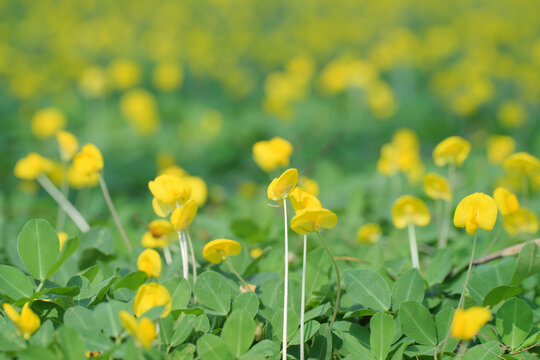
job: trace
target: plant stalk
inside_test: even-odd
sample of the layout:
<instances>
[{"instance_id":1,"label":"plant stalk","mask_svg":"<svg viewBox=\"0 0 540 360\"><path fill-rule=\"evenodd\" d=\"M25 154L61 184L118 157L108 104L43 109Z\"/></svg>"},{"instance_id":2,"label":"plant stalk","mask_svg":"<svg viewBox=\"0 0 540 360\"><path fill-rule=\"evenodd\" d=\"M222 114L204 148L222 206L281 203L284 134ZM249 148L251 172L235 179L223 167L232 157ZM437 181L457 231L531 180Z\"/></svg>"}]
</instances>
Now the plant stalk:
<instances>
[{"instance_id":1,"label":"plant stalk","mask_svg":"<svg viewBox=\"0 0 540 360\"><path fill-rule=\"evenodd\" d=\"M417 246L416 235L414 225L415 224L409 223L408 228L409 241L410 249L412 264L413 268L417 268L418 269L420 268L419 263L418 251Z\"/></svg>"},{"instance_id":2,"label":"plant stalk","mask_svg":"<svg viewBox=\"0 0 540 360\"><path fill-rule=\"evenodd\" d=\"M102 173L99 173L99 182L103 195L108 207L110 212L123 240L125 245L129 252L133 251L132 250L132 246L122 225L111 198L106 184L104 179Z\"/></svg>"},{"instance_id":3,"label":"plant stalk","mask_svg":"<svg viewBox=\"0 0 540 360\"><path fill-rule=\"evenodd\" d=\"M330 257L336 272L337 283L336 296L336 302L334 310L329 326L329 330L331 333L333 325L336 319L339 306L341 290L341 279L339 269L334 257L333 256L329 248L319 232L317 232L319 239L323 245L323 246Z\"/></svg>"}]
</instances>

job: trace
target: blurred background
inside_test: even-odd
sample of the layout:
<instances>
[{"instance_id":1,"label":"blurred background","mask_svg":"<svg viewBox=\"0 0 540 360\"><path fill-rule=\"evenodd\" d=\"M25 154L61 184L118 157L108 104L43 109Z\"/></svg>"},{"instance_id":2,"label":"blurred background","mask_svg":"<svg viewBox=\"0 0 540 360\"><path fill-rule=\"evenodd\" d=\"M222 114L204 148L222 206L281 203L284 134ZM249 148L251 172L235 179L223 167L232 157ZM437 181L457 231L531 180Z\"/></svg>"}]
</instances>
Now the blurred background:
<instances>
[{"instance_id":1,"label":"blurred background","mask_svg":"<svg viewBox=\"0 0 540 360\"><path fill-rule=\"evenodd\" d=\"M210 214L226 201L229 219L210 216L199 225L212 236L249 234L264 228L264 220L232 226L235 220L254 217L254 207L234 204L254 198L261 213L276 216L266 205L265 186L277 172L266 175L252 159L252 144L280 135L295 146L290 165L319 182L323 204L345 215L341 235L351 238L362 219L388 221L391 201L382 201L378 215L364 197L387 191L384 177L376 174L376 164L382 145L390 141L395 130L408 127L418 135L421 156L430 168L432 148L446 136L459 135L471 140L477 161L469 161L464 171L462 184L478 184L488 193L498 172L485 168L485 142L491 134L508 134L517 140L517 150L539 154L540 44L540 3L536 0L459 0L455 1L405 0L310 0L286 1L222 0L148 1L0 0L0 173L5 235L13 233L30 217L56 218L56 206L43 192L36 203L37 186L19 181L12 175L15 162L32 150L50 158L59 158L56 140L42 136L35 124L37 115L63 120L65 129L75 134L81 144L92 142L102 150L105 160L105 176L123 219L131 225L133 234L139 234L153 217L147 184L161 168L174 164L206 181L210 208L203 213ZM111 221L97 189L69 193L93 223ZM364 184L379 184L374 189Z\"/></svg>"}]
</instances>

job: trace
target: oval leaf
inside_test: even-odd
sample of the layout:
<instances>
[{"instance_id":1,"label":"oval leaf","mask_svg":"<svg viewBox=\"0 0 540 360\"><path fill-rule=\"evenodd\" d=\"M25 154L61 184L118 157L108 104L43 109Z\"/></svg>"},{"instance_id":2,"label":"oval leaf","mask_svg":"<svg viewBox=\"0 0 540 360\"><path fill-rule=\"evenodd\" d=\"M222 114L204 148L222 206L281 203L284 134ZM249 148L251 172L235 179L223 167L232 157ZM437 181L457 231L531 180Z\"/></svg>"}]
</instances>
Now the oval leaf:
<instances>
[{"instance_id":1,"label":"oval leaf","mask_svg":"<svg viewBox=\"0 0 540 360\"><path fill-rule=\"evenodd\" d=\"M524 301L518 298L514 298L505 302L498 311L496 317L496 327L505 345L509 345L512 350L516 350L525 339L531 330L533 319L533 314L529 305Z\"/></svg>"},{"instance_id":2,"label":"oval leaf","mask_svg":"<svg viewBox=\"0 0 540 360\"><path fill-rule=\"evenodd\" d=\"M6 295L14 300L18 300L22 298L27 298L32 296L33 290L32 284L26 275L22 271L17 268L11 266L5 265L0 265L0 292Z\"/></svg>"},{"instance_id":3,"label":"oval leaf","mask_svg":"<svg viewBox=\"0 0 540 360\"><path fill-rule=\"evenodd\" d=\"M57 259L59 251L59 239L57 234L53 227L45 220L41 219L35 219L27 222L22 229L18 239L18 251L21 258L29 273L36 278L40 280L44 280L49 270L55 263Z\"/></svg>"},{"instance_id":4,"label":"oval leaf","mask_svg":"<svg viewBox=\"0 0 540 360\"><path fill-rule=\"evenodd\" d=\"M226 283L226 279L221 275L212 271L208 271L201 274L198 278L194 286L194 294L202 304L221 315L226 315L230 308L231 297L229 289Z\"/></svg>"},{"instance_id":5,"label":"oval leaf","mask_svg":"<svg viewBox=\"0 0 540 360\"><path fill-rule=\"evenodd\" d=\"M233 358L228 349L226 344L224 340L217 336L210 334L206 334L200 338L197 342L197 351L198 355L201 360L232 360Z\"/></svg>"},{"instance_id":6,"label":"oval leaf","mask_svg":"<svg viewBox=\"0 0 540 360\"><path fill-rule=\"evenodd\" d=\"M414 302L405 302L401 304L399 311L399 319L403 333L416 341L417 343L425 345L437 345L436 327L432 316L427 308L421 304Z\"/></svg>"},{"instance_id":7,"label":"oval leaf","mask_svg":"<svg viewBox=\"0 0 540 360\"><path fill-rule=\"evenodd\" d=\"M382 276L375 271L363 269L346 270L344 274L344 279L347 290L347 294L356 302L368 308L376 310L388 310L390 307L391 299L391 295L389 286Z\"/></svg>"},{"instance_id":8,"label":"oval leaf","mask_svg":"<svg viewBox=\"0 0 540 360\"><path fill-rule=\"evenodd\" d=\"M393 341L395 329L395 323L393 318L389 315L383 312L379 312L371 318L370 323L371 334L370 337L370 345L373 353L378 360L382 360L386 359Z\"/></svg>"},{"instance_id":9,"label":"oval leaf","mask_svg":"<svg viewBox=\"0 0 540 360\"><path fill-rule=\"evenodd\" d=\"M236 357L240 356L249 349L255 336L256 325L250 313L247 310L241 309L232 312L224 324L221 334L221 338L225 341L231 353Z\"/></svg>"},{"instance_id":10,"label":"oval leaf","mask_svg":"<svg viewBox=\"0 0 540 360\"><path fill-rule=\"evenodd\" d=\"M411 301L422 303L425 291L424 280L417 269L413 268L398 278L393 287L392 292L392 307L394 310L399 308L399 306L402 302Z\"/></svg>"}]
</instances>

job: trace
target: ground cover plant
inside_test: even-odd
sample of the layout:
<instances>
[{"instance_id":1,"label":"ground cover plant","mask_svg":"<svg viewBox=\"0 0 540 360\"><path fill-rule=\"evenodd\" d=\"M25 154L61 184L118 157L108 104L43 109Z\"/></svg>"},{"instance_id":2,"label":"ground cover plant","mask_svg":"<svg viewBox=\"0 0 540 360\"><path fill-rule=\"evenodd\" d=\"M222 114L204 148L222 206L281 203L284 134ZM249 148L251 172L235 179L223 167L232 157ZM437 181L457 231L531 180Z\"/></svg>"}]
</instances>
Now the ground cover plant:
<instances>
[{"instance_id":1,"label":"ground cover plant","mask_svg":"<svg viewBox=\"0 0 540 360\"><path fill-rule=\"evenodd\" d=\"M537 214L540 210L539 108L540 90L540 5L533 0L449 2L287 1L94 1L0 1L0 150L0 359L198 359L202 360L329 359L535 359L540 354L540 243Z\"/></svg>"}]
</instances>

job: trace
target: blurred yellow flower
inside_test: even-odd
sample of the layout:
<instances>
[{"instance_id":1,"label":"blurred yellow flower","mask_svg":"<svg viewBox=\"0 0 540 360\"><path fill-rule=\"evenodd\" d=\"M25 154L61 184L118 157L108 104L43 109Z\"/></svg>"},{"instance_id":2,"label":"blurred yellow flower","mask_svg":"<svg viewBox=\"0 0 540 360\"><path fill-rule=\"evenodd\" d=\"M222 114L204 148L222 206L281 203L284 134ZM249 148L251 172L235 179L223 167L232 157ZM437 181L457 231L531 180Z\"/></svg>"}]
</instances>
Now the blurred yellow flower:
<instances>
[{"instance_id":1,"label":"blurred yellow flower","mask_svg":"<svg viewBox=\"0 0 540 360\"><path fill-rule=\"evenodd\" d=\"M471 149L470 143L466 140L458 136L452 136L445 139L436 146L433 152L433 157L434 161L437 166L443 166L449 164L457 166L461 166L468 156Z\"/></svg>"},{"instance_id":2,"label":"blurred yellow flower","mask_svg":"<svg viewBox=\"0 0 540 360\"><path fill-rule=\"evenodd\" d=\"M147 277L152 277L156 278L160 277L161 273L162 264L161 263L161 258L158 252L152 249L145 249L139 256L137 260L137 264L138 270L145 272L149 276Z\"/></svg>"},{"instance_id":3,"label":"blurred yellow flower","mask_svg":"<svg viewBox=\"0 0 540 360\"><path fill-rule=\"evenodd\" d=\"M77 138L71 132L61 130L56 134L56 138L59 146L60 152L61 157L63 161L67 161L71 160L76 153L78 149L79 145Z\"/></svg>"},{"instance_id":4,"label":"blurred yellow flower","mask_svg":"<svg viewBox=\"0 0 540 360\"><path fill-rule=\"evenodd\" d=\"M51 137L64 128L66 124L66 120L65 116L63 112L56 108L46 108L36 112L32 118L31 125L32 133L38 138L43 139Z\"/></svg>"},{"instance_id":5,"label":"blurred yellow flower","mask_svg":"<svg viewBox=\"0 0 540 360\"><path fill-rule=\"evenodd\" d=\"M424 176L423 181L423 185L424 191L430 198L435 199L442 199L449 202L452 198L452 192L449 184L446 178L440 175L433 173L429 173Z\"/></svg>"},{"instance_id":6,"label":"blurred yellow flower","mask_svg":"<svg viewBox=\"0 0 540 360\"><path fill-rule=\"evenodd\" d=\"M284 198L285 199L294 188L298 180L298 171L294 168L290 168L281 174L279 178L274 178L270 184L267 189L267 195L270 200L277 201L281 202Z\"/></svg>"},{"instance_id":7,"label":"blurred yellow flower","mask_svg":"<svg viewBox=\"0 0 540 360\"><path fill-rule=\"evenodd\" d=\"M293 208L296 213L306 208L321 208L322 206L319 200L311 193L304 189L300 187L296 187L290 192L289 197L290 201Z\"/></svg>"},{"instance_id":8,"label":"blurred yellow flower","mask_svg":"<svg viewBox=\"0 0 540 360\"><path fill-rule=\"evenodd\" d=\"M39 317L30 309L28 301L23 307L20 314L15 310L11 304L5 303L3 304L3 308L8 317L14 322L17 327L19 334L23 336L25 339L29 339L33 333L39 329L41 323Z\"/></svg>"},{"instance_id":9,"label":"blurred yellow flower","mask_svg":"<svg viewBox=\"0 0 540 360\"><path fill-rule=\"evenodd\" d=\"M188 228L196 215L198 207L196 201L192 199L185 202L181 207L175 209L172 213L170 221L175 231L185 230Z\"/></svg>"},{"instance_id":10,"label":"blurred yellow flower","mask_svg":"<svg viewBox=\"0 0 540 360\"><path fill-rule=\"evenodd\" d=\"M501 215L505 216L509 214L513 213L519 210L520 205L516 195L511 192L505 188L501 187L497 187L494 192L493 197L497 205Z\"/></svg>"},{"instance_id":11,"label":"blurred yellow flower","mask_svg":"<svg viewBox=\"0 0 540 360\"><path fill-rule=\"evenodd\" d=\"M33 180L42 173L46 173L52 169L54 165L52 161L36 153L29 153L27 156L18 160L15 166L14 171L15 176L21 179L26 180Z\"/></svg>"},{"instance_id":12,"label":"blurred yellow flower","mask_svg":"<svg viewBox=\"0 0 540 360\"><path fill-rule=\"evenodd\" d=\"M483 307L473 307L466 310L460 308L455 311L452 323L451 331L451 335L456 338L462 340L471 340L485 324L489 321L491 314L487 308Z\"/></svg>"},{"instance_id":13,"label":"blurred yellow flower","mask_svg":"<svg viewBox=\"0 0 540 360\"><path fill-rule=\"evenodd\" d=\"M319 196L319 184L313 179L309 178L305 176L300 176L298 184L300 186L315 196Z\"/></svg>"},{"instance_id":14,"label":"blurred yellow flower","mask_svg":"<svg viewBox=\"0 0 540 360\"><path fill-rule=\"evenodd\" d=\"M516 175L521 176L528 176L539 170L540 170L540 160L534 156L528 153L524 152L518 152L520 153L515 153L506 158L503 164L504 169L507 173Z\"/></svg>"},{"instance_id":15,"label":"blurred yellow flower","mask_svg":"<svg viewBox=\"0 0 540 360\"><path fill-rule=\"evenodd\" d=\"M227 239L217 239L207 243L203 249L203 257L208 261L217 265L231 256L237 256L241 251L241 246L239 242L233 240Z\"/></svg>"},{"instance_id":16,"label":"blurred yellow flower","mask_svg":"<svg viewBox=\"0 0 540 360\"><path fill-rule=\"evenodd\" d=\"M110 64L108 69L110 82L114 87L120 90L125 90L129 88L133 87L138 84L140 77L140 70L137 64L131 60L127 59L117 59Z\"/></svg>"},{"instance_id":17,"label":"blurred yellow flower","mask_svg":"<svg viewBox=\"0 0 540 360\"><path fill-rule=\"evenodd\" d=\"M162 248L170 244L173 236L173 231L172 226L169 221L162 219L151 221L149 227L149 231L144 234L141 241L142 246L146 248Z\"/></svg>"},{"instance_id":18,"label":"blurred yellow flower","mask_svg":"<svg viewBox=\"0 0 540 360\"><path fill-rule=\"evenodd\" d=\"M266 141L259 141L253 145L253 158L259 167L266 172L270 172L281 166L289 166L290 157L293 151L293 147L289 141L279 137L274 137L273 139Z\"/></svg>"},{"instance_id":19,"label":"blurred yellow flower","mask_svg":"<svg viewBox=\"0 0 540 360\"><path fill-rule=\"evenodd\" d=\"M191 189L191 198L196 202L199 207L201 207L206 203L208 192L207 186L205 182L202 178L195 176L185 176L182 178Z\"/></svg>"},{"instance_id":20,"label":"blurred yellow flower","mask_svg":"<svg viewBox=\"0 0 540 360\"><path fill-rule=\"evenodd\" d=\"M539 225L537 216L534 212L528 209L524 208L520 208L513 212L508 214L503 217L503 225L506 231L509 235L514 236L522 234L537 234Z\"/></svg>"},{"instance_id":21,"label":"blurred yellow flower","mask_svg":"<svg viewBox=\"0 0 540 360\"><path fill-rule=\"evenodd\" d=\"M158 216L165 217L175 208L177 204L180 205L190 198L191 194L191 190L187 184L179 177L171 175L159 175L154 180L149 182L148 186L151 192L154 196L153 205L154 210Z\"/></svg>"},{"instance_id":22,"label":"blurred yellow flower","mask_svg":"<svg viewBox=\"0 0 540 360\"><path fill-rule=\"evenodd\" d=\"M330 229L334 227L337 223L337 217L335 213L323 208L306 208L296 213L296 214L291 220L290 227L296 232L302 235L306 235L311 232L319 232L321 228Z\"/></svg>"},{"instance_id":23,"label":"blurred yellow flower","mask_svg":"<svg viewBox=\"0 0 540 360\"><path fill-rule=\"evenodd\" d=\"M163 306L165 307L161 315L162 318L165 317L170 313L172 305L170 293L168 291L164 286L156 283L148 283L142 285L137 291L134 302L134 311L136 316L139 317L154 307L159 306Z\"/></svg>"},{"instance_id":24,"label":"blurred yellow flower","mask_svg":"<svg viewBox=\"0 0 540 360\"><path fill-rule=\"evenodd\" d=\"M512 137L503 135L491 135L487 141L487 156L490 163L498 165L502 163L508 156L514 152L516 146L516 142Z\"/></svg>"},{"instance_id":25,"label":"blurred yellow flower","mask_svg":"<svg viewBox=\"0 0 540 360\"><path fill-rule=\"evenodd\" d=\"M360 227L357 232L356 236L357 242L370 245L374 244L378 242L382 234L382 230L378 223L367 223Z\"/></svg>"},{"instance_id":26,"label":"blurred yellow flower","mask_svg":"<svg viewBox=\"0 0 540 360\"><path fill-rule=\"evenodd\" d=\"M105 95L107 91L107 77L103 69L96 66L92 66L84 70L78 80L78 84L79 88L85 97L89 98L97 98L101 97Z\"/></svg>"},{"instance_id":27,"label":"blurred yellow flower","mask_svg":"<svg viewBox=\"0 0 540 360\"><path fill-rule=\"evenodd\" d=\"M261 248L255 248L250 251L250 256L255 259L261 256L263 252L263 249Z\"/></svg>"},{"instance_id":28,"label":"blurred yellow flower","mask_svg":"<svg viewBox=\"0 0 540 360\"><path fill-rule=\"evenodd\" d=\"M69 237L67 233L65 232L60 232L58 233L59 243L59 249L62 250L64 246L66 241L67 241Z\"/></svg>"},{"instance_id":29,"label":"blurred yellow flower","mask_svg":"<svg viewBox=\"0 0 540 360\"><path fill-rule=\"evenodd\" d=\"M122 114L135 128L141 135L147 135L156 131L159 124L159 116L156 101L153 95L149 92L143 89L133 89L122 95L119 106Z\"/></svg>"},{"instance_id":30,"label":"blurred yellow flower","mask_svg":"<svg viewBox=\"0 0 540 360\"><path fill-rule=\"evenodd\" d=\"M392 218L395 228L402 229L406 227L410 224L421 226L427 226L431 220L431 216L427 207L424 202L420 199L411 195L403 195L395 201L392 207Z\"/></svg>"},{"instance_id":31,"label":"blurred yellow flower","mask_svg":"<svg viewBox=\"0 0 540 360\"><path fill-rule=\"evenodd\" d=\"M187 172L179 166L174 164L172 164L167 166L160 168L159 175L171 175L183 178L187 176Z\"/></svg>"},{"instance_id":32,"label":"blurred yellow flower","mask_svg":"<svg viewBox=\"0 0 540 360\"><path fill-rule=\"evenodd\" d=\"M138 322L132 315L125 311L120 311L119 315L121 322L123 326L129 334L135 338L141 345L147 349L151 347L151 343L157 338L157 333L155 324L148 318L146 317L141 318Z\"/></svg>"},{"instance_id":33,"label":"blurred yellow flower","mask_svg":"<svg viewBox=\"0 0 540 360\"><path fill-rule=\"evenodd\" d=\"M515 101L505 101L498 107L497 113L498 119L501 125L510 128L515 128L519 127L523 125L526 119L526 112L523 106L519 103Z\"/></svg>"},{"instance_id":34,"label":"blurred yellow flower","mask_svg":"<svg viewBox=\"0 0 540 360\"><path fill-rule=\"evenodd\" d=\"M494 199L487 195L482 193L474 193L462 199L455 210L454 219L454 225L457 227L466 227L466 232L470 235L475 233L478 228L481 228L490 231L495 224L497 217L497 205Z\"/></svg>"},{"instance_id":35,"label":"blurred yellow flower","mask_svg":"<svg viewBox=\"0 0 540 360\"><path fill-rule=\"evenodd\" d=\"M68 169L68 181L70 186L76 189L79 189L87 187L92 187L96 186L99 182L99 175L97 172L87 173L82 172L72 164Z\"/></svg>"},{"instance_id":36,"label":"blurred yellow flower","mask_svg":"<svg viewBox=\"0 0 540 360\"><path fill-rule=\"evenodd\" d=\"M104 164L102 155L99 149L93 144L89 143L84 145L79 153L74 156L73 165L77 171L81 172L82 174L89 175L93 173L97 173L103 170Z\"/></svg>"},{"instance_id":37,"label":"blurred yellow flower","mask_svg":"<svg viewBox=\"0 0 540 360\"><path fill-rule=\"evenodd\" d=\"M172 91L177 89L181 86L183 79L183 71L181 66L178 62L172 61L164 61L157 64L153 71L152 75L153 83L159 90L164 91Z\"/></svg>"},{"instance_id":38,"label":"blurred yellow flower","mask_svg":"<svg viewBox=\"0 0 540 360\"><path fill-rule=\"evenodd\" d=\"M393 116L397 111L398 107L395 98L394 94L390 86L386 83L382 81L377 81L369 85L367 91L367 97L368 107L375 117L381 120L385 120Z\"/></svg>"}]
</instances>

